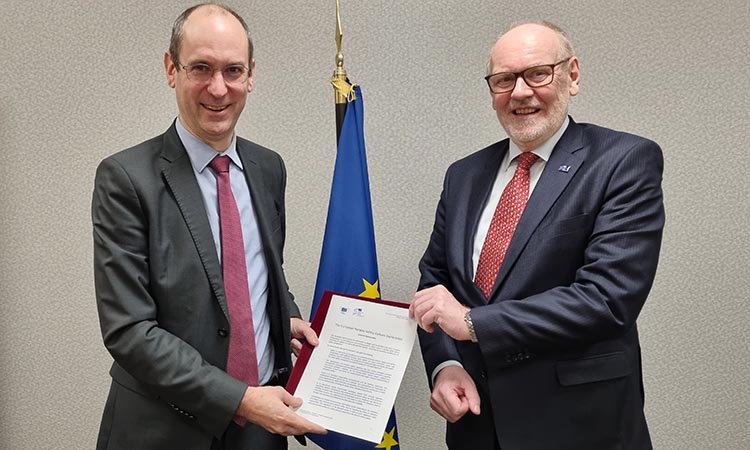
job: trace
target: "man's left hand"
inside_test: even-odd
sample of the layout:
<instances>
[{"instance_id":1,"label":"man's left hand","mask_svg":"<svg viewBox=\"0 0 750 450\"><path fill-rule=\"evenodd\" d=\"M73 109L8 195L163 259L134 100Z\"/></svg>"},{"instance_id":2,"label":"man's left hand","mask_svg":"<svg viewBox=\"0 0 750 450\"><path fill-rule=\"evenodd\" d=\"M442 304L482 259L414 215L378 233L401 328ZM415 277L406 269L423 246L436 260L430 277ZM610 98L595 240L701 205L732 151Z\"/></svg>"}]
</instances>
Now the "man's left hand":
<instances>
[{"instance_id":1,"label":"man's left hand","mask_svg":"<svg viewBox=\"0 0 750 450\"><path fill-rule=\"evenodd\" d=\"M315 331L311 328L310 323L299 318L292 317L290 320L290 326L292 339L291 340L291 347L295 356L298 356L303 346L303 341L308 343L313 346L317 346L319 342Z\"/></svg>"},{"instance_id":2,"label":"man's left hand","mask_svg":"<svg viewBox=\"0 0 750 450\"><path fill-rule=\"evenodd\" d=\"M417 321L422 329L430 333L434 331L434 324L438 325L443 331L455 340L470 340L468 327L464 320L464 315L471 309L461 304L443 285L438 285L419 291L414 295L409 310L409 316Z\"/></svg>"}]
</instances>

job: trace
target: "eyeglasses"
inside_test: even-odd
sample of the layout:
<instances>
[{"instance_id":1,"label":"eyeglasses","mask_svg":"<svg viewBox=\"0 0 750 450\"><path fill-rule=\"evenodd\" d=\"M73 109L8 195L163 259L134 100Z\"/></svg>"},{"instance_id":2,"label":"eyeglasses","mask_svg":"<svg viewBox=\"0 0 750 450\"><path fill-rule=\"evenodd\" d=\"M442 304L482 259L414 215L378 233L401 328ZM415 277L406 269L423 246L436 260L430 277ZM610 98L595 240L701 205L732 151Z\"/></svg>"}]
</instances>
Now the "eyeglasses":
<instances>
[{"instance_id":1,"label":"eyeglasses","mask_svg":"<svg viewBox=\"0 0 750 450\"><path fill-rule=\"evenodd\" d=\"M202 84L210 82L216 71L221 71L224 83L237 85L243 83L248 79L249 73L249 69L242 65L230 65L220 69L215 69L209 65L204 63L189 64L191 65L178 66L185 70L188 79L196 83Z\"/></svg>"},{"instance_id":2,"label":"eyeglasses","mask_svg":"<svg viewBox=\"0 0 750 450\"><path fill-rule=\"evenodd\" d=\"M568 61L572 57L569 57L553 64L534 66L519 72L501 72L489 75L485 77L488 85L491 92L497 94L513 91L515 87L518 76L522 77L527 85L533 88L545 86L551 84L554 78L554 69L555 67Z\"/></svg>"}]
</instances>

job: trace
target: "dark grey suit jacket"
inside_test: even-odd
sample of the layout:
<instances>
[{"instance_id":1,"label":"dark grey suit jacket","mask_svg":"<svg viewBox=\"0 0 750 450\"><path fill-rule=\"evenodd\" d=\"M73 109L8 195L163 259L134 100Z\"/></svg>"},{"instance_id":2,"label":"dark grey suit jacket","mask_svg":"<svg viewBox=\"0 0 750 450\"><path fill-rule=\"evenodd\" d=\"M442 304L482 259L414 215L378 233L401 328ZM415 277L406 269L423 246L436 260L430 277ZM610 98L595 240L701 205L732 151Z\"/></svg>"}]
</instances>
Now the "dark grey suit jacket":
<instances>
[{"instance_id":1,"label":"dark grey suit jacket","mask_svg":"<svg viewBox=\"0 0 750 450\"><path fill-rule=\"evenodd\" d=\"M103 160L97 170L92 205L94 245L94 269L97 303L104 344L114 359L111 371L113 382L103 416L98 445L99 449L209 449L213 438L224 433L246 389L247 385L225 374L230 328L220 265L200 190L188 156L172 124L166 133ZM271 339L275 348L275 369L283 384L291 367L289 317L300 315L288 288L282 269L285 232L285 168L280 155L239 137L237 146L251 193L268 269L269 291L267 311L271 324ZM248 441L258 427L249 426L245 428Z\"/></svg>"},{"instance_id":2,"label":"dark grey suit jacket","mask_svg":"<svg viewBox=\"0 0 750 450\"><path fill-rule=\"evenodd\" d=\"M482 396L481 416L466 415L457 423L448 425L447 440L451 449L492 449L496 438L503 450L642 450L652 448L644 416L640 350L636 322L655 277L664 221L661 183L663 164L661 149L650 140L588 124L577 124L572 121L554 149L522 215L489 299L473 283L472 255L475 230L501 162L510 145L506 139L454 163L447 172L429 245L420 263L420 289L442 283L460 301L473 309L472 317L479 343L453 341L439 329L431 335L420 331L420 341L428 377L443 360L459 360L474 379Z\"/></svg>"}]
</instances>

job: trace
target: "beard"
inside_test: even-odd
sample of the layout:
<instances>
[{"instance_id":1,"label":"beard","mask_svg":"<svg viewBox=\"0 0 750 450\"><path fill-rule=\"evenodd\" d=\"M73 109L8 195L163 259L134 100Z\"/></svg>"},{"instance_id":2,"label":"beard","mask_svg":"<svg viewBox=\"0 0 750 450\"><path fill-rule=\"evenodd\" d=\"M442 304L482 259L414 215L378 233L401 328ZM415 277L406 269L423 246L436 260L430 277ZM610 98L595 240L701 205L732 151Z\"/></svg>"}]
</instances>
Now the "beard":
<instances>
[{"instance_id":1,"label":"beard","mask_svg":"<svg viewBox=\"0 0 750 450\"><path fill-rule=\"evenodd\" d=\"M535 108L539 106L537 101L509 103L507 110L504 115L498 114L501 124L508 135L516 144L532 143L541 144L554 134L563 123L568 113L569 97L565 93L566 91L561 89L559 94L552 103L548 104L546 109L541 109L535 114L540 116L526 119L522 116L515 116L512 111L520 108L524 108L528 107Z\"/></svg>"}]
</instances>

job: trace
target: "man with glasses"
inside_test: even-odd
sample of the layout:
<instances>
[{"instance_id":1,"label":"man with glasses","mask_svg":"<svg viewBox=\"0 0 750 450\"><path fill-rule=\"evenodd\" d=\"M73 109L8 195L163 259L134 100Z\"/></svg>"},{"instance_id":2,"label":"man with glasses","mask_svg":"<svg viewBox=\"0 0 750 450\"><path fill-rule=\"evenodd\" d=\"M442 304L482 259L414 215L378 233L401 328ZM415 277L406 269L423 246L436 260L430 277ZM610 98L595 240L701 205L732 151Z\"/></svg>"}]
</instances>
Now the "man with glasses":
<instances>
[{"instance_id":1,"label":"man with glasses","mask_svg":"<svg viewBox=\"0 0 750 450\"><path fill-rule=\"evenodd\" d=\"M94 236L94 269L98 311L104 343L115 360L111 369L112 383L100 426L97 449L180 450L287 449L287 436L326 431L294 413L288 406L300 406L301 400L288 394L283 387L291 370L291 346L298 352L301 338L316 344L316 335L300 315L287 286L282 268L285 227L284 195L286 179L284 163L278 154L235 135L235 126L253 86L255 61L246 23L235 11L215 4L201 4L184 11L174 23L170 47L163 57L168 85L175 90L179 116L165 133L105 159L97 170L92 205Z\"/></svg>"},{"instance_id":2,"label":"man with glasses","mask_svg":"<svg viewBox=\"0 0 750 450\"><path fill-rule=\"evenodd\" d=\"M449 449L557 450L652 449L645 417L639 340L635 323L655 277L664 220L661 183L663 163L660 147L651 140L589 124L576 123L568 115L569 99L580 91L580 65L569 41L560 28L548 22L516 24L500 37L492 49L486 79L498 119L509 137L454 163L447 172L429 245L420 263L421 280L409 311L419 324L420 343L432 393L430 406L448 421L446 439Z\"/></svg>"}]
</instances>

